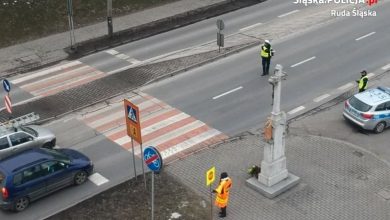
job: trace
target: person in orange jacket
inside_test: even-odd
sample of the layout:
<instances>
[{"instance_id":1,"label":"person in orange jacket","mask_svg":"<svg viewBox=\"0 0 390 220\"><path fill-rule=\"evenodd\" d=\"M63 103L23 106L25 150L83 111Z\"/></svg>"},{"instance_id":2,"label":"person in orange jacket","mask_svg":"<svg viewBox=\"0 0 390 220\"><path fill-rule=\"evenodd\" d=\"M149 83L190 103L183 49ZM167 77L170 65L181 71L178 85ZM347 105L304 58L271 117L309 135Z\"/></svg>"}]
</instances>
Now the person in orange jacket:
<instances>
[{"instance_id":1,"label":"person in orange jacket","mask_svg":"<svg viewBox=\"0 0 390 220\"><path fill-rule=\"evenodd\" d=\"M229 199L229 192L232 185L232 180L229 178L227 173L226 172L222 172L220 176L220 181L218 186L214 191L213 189L213 193L217 193L215 201L215 205L221 209L221 210L219 213L219 217L226 217L226 210Z\"/></svg>"}]
</instances>

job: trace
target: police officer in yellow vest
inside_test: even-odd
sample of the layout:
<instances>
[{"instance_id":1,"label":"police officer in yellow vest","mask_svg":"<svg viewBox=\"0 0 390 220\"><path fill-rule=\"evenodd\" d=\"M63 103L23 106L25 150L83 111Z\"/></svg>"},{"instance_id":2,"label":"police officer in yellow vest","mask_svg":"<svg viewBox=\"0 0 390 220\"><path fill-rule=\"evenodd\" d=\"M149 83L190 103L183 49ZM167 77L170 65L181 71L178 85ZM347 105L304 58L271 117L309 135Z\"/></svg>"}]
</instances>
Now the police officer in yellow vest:
<instances>
[{"instance_id":1,"label":"police officer in yellow vest","mask_svg":"<svg viewBox=\"0 0 390 220\"><path fill-rule=\"evenodd\" d=\"M229 198L229 192L232 185L232 180L229 178L227 173L226 172L222 172L224 173L221 173L220 180L218 187L212 192L217 193L215 201L215 205L219 207L221 210L219 213L219 217L226 217L226 211L227 205Z\"/></svg>"},{"instance_id":2,"label":"police officer in yellow vest","mask_svg":"<svg viewBox=\"0 0 390 220\"><path fill-rule=\"evenodd\" d=\"M358 80L355 81L358 83L359 90L359 93L365 91L367 87L368 81L367 73L364 69L361 73L361 78Z\"/></svg>"},{"instance_id":3,"label":"police officer in yellow vest","mask_svg":"<svg viewBox=\"0 0 390 220\"><path fill-rule=\"evenodd\" d=\"M262 60L262 65L263 71L262 76L267 75L269 74L269 70L270 66L271 58L274 54L274 50L271 47L270 42L269 40L265 40L265 42L261 47L261 53L260 53Z\"/></svg>"}]
</instances>

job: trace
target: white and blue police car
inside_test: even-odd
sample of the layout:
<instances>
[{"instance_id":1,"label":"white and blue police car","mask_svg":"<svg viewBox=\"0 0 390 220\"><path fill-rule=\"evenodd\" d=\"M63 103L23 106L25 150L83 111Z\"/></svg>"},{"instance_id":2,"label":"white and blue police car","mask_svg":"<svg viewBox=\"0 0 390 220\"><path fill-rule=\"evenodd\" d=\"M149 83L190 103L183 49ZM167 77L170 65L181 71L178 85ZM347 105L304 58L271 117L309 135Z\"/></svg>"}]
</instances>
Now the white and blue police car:
<instances>
[{"instance_id":1,"label":"white and blue police car","mask_svg":"<svg viewBox=\"0 0 390 220\"><path fill-rule=\"evenodd\" d=\"M364 129L368 130L372 130L376 133L380 133L384 131L386 127L390 126L390 87L378 87L376 88L372 88L360 93L356 94L347 100L345 102L343 114L344 118L359 126Z\"/></svg>"}]
</instances>

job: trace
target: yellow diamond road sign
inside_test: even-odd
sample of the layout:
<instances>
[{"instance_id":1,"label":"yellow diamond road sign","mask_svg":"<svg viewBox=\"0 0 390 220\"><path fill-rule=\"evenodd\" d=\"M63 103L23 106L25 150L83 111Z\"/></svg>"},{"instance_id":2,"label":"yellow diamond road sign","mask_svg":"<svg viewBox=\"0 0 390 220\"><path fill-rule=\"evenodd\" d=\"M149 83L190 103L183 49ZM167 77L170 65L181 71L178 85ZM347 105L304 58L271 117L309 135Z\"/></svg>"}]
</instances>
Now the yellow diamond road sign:
<instances>
[{"instance_id":1,"label":"yellow diamond road sign","mask_svg":"<svg viewBox=\"0 0 390 220\"><path fill-rule=\"evenodd\" d=\"M208 186L214 182L215 178L215 167L213 167L207 171L206 174L206 185Z\"/></svg>"}]
</instances>

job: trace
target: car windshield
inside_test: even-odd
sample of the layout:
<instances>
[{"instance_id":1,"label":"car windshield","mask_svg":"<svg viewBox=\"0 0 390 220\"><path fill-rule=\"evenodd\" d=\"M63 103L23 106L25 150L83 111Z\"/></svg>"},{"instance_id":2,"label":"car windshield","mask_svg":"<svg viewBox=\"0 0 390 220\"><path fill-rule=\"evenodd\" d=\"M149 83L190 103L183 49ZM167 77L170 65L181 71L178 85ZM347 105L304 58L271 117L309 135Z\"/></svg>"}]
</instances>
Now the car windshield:
<instances>
[{"instance_id":1,"label":"car windshield","mask_svg":"<svg viewBox=\"0 0 390 220\"><path fill-rule=\"evenodd\" d=\"M55 159L62 162L69 164L71 160L70 159L68 156L60 151L54 149L40 148L45 151L49 154L53 156L54 158Z\"/></svg>"},{"instance_id":2,"label":"car windshield","mask_svg":"<svg viewBox=\"0 0 390 220\"><path fill-rule=\"evenodd\" d=\"M25 127L21 126L20 129L27 133L36 137L38 136L37 130L36 132L34 129L33 129L29 127Z\"/></svg>"},{"instance_id":3,"label":"car windshield","mask_svg":"<svg viewBox=\"0 0 390 220\"><path fill-rule=\"evenodd\" d=\"M349 103L352 107L358 110L358 111L365 112L369 111L369 110L373 107L369 105L356 98L355 96L354 96L350 98Z\"/></svg>"}]
</instances>

